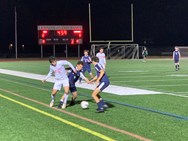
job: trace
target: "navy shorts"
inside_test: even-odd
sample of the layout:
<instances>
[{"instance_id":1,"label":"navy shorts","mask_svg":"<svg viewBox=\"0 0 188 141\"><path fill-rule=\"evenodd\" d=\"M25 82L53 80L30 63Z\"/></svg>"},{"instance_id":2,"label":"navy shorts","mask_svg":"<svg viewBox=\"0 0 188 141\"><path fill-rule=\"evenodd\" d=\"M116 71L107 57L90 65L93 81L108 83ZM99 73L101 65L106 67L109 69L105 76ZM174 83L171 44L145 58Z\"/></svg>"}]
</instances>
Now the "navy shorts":
<instances>
[{"instance_id":1,"label":"navy shorts","mask_svg":"<svg viewBox=\"0 0 188 141\"><path fill-rule=\"evenodd\" d=\"M179 63L179 60L174 60L174 63Z\"/></svg>"},{"instance_id":2,"label":"navy shorts","mask_svg":"<svg viewBox=\"0 0 188 141\"><path fill-rule=\"evenodd\" d=\"M71 93L77 91L77 89L75 85L71 84L70 83L69 89Z\"/></svg>"},{"instance_id":3,"label":"navy shorts","mask_svg":"<svg viewBox=\"0 0 188 141\"><path fill-rule=\"evenodd\" d=\"M83 67L83 72L84 74L87 70L88 73L91 73L91 68L90 67L86 67L84 69Z\"/></svg>"},{"instance_id":4,"label":"navy shorts","mask_svg":"<svg viewBox=\"0 0 188 141\"><path fill-rule=\"evenodd\" d=\"M98 86L96 87L100 89L100 91L102 91L107 87L109 86L110 82L106 82L102 81L104 82L100 82Z\"/></svg>"}]
</instances>

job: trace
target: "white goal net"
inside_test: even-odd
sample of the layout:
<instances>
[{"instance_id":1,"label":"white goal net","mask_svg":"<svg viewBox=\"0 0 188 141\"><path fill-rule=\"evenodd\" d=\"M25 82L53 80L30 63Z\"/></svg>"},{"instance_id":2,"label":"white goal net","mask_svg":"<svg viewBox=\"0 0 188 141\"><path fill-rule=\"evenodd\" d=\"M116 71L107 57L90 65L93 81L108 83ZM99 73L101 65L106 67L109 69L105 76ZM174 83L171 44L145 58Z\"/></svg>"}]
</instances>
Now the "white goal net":
<instances>
[{"instance_id":1,"label":"white goal net","mask_svg":"<svg viewBox=\"0 0 188 141\"><path fill-rule=\"evenodd\" d=\"M175 46L178 47L181 55L181 57L188 57L188 46Z\"/></svg>"},{"instance_id":2,"label":"white goal net","mask_svg":"<svg viewBox=\"0 0 188 141\"><path fill-rule=\"evenodd\" d=\"M91 47L90 55L93 56L95 56L98 51L99 53L99 49L102 48L104 49L104 53L106 54L107 59L139 59L139 45L137 44L112 44L108 43L110 44L92 44Z\"/></svg>"}]
</instances>

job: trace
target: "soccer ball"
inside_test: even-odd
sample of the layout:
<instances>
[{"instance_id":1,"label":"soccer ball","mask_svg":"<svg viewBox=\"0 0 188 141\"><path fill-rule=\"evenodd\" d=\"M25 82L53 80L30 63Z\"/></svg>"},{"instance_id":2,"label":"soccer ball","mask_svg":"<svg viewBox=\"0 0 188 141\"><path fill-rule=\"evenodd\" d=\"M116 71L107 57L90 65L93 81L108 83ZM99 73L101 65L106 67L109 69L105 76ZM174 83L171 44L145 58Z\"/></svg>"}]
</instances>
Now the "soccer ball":
<instances>
[{"instance_id":1,"label":"soccer ball","mask_svg":"<svg viewBox=\"0 0 188 141\"><path fill-rule=\"evenodd\" d=\"M89 105L90 104L86 101L82 101L81 103L81 107L84 109L87 109Z\"/></svg>"}]
</instances>

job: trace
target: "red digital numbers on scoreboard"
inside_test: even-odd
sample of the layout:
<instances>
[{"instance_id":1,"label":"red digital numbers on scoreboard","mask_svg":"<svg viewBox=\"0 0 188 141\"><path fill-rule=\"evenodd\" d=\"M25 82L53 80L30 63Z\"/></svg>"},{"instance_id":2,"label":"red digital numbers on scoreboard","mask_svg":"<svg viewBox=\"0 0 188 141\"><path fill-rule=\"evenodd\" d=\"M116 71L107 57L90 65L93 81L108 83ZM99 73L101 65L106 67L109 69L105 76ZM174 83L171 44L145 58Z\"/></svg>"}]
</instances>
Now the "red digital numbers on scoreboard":
<instances>
[{"instance_id":1,"label":"red digital numbers on scoreboard","mask_svg":"<svg viewBox=\"0 0 188 141\"><path fill-rule=\"evenodd\" d=\"M67 30L57 30L56 33L57 36L66 36L67 34Z\"/></svg>"},{"instance_id":2,"label":"red digital numbers on scoreboard","mask_svg":"<svg viewBox=\"0 0 188 141\"><path fill-rule=\"evenodd\" d=\"M44 25L42 26L38 26L38 42L41 46L42 44L47 45L64 44L82 44L83 40L83 33L82 26L80 25L68 25L56 26Z\"/></svg>"},{"instance_id":3,"label":"red digital numbers on scoreboard","mask_svg":"<svg viewBox=\"0 0 188 141\"><path fill-rule=\"evenodd\" d=\"M46 30L42 31L42 38L45 38L48 32L49 31Z\"/></svg>"},{"instance_id":4,"label":"red digital numbers on scoreboard","mask_svg":"<svg viewBox=\"0 0 188 141\"><path fill-rule=\"evenodd\" d=\"M79 35L77 36L81 38L82 36L82 31L73 31L73 33Z\"/></svg>"}]
</instances>

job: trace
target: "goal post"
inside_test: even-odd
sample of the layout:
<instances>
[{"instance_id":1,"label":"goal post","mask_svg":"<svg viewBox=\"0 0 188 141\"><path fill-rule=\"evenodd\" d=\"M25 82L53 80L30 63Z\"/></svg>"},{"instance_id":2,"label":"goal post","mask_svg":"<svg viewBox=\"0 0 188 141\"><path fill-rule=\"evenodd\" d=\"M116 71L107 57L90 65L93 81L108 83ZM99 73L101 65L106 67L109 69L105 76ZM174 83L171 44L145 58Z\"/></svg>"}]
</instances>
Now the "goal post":
<instances>
[{"instance_id":1,"label":"goal post","mask_svg":"<svg viewBox=\"0 0 188 141\"><path fill-rule=\"evenodd\" d=\"M107 59L139 59L139 45L137 44L111 44L111 42L104 44L92 44L91 47L90 55L93 56L95 56L98 51L99 53L99 49L102 48L104 49L104 53L106 54Z\"/></svg>"}]
</instances>

